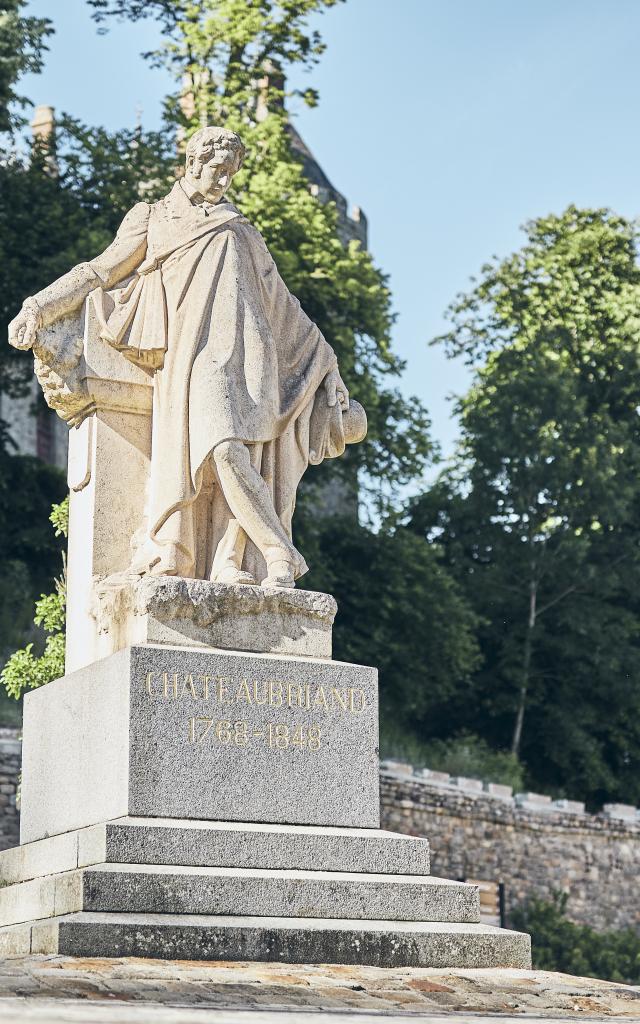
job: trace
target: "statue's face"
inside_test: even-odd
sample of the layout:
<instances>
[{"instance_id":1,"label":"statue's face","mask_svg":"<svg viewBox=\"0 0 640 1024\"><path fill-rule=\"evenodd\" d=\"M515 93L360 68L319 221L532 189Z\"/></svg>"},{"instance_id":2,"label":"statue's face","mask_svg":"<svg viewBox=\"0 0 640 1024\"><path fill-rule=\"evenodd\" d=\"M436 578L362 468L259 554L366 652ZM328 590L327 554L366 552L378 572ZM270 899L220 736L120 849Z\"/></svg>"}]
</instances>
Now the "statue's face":
<instances>
[{"instance_id":1,"label":"statue's face","mask_svg":"<svg viewBox=\"0 0 640 1024\"><path fill-rule=\"evenodd\" d=\"M236 158L234 153L229 150L216 149L206 162L191 160L186 170L187 175L206 200L213 203L218 202L224 195L230 184L236 168Z\"/></svg>"}]
</instances>

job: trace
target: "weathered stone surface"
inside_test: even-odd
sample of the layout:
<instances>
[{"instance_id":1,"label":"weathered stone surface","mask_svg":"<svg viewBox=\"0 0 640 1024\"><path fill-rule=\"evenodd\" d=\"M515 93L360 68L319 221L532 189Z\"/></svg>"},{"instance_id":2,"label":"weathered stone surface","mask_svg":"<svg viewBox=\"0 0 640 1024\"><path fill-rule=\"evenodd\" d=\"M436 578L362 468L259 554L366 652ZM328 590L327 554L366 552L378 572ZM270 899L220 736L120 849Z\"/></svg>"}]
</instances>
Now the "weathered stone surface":
<instances>
[{"instance_id":1,"label":"weathered stone surface","mask_svg":"<svg viewBox=\"0 0 640 1024\"><path fill-rule=\"evenodd\" d=\"M130 657L128 651L122 651L104 660L33 691L25 697L24 706L20 836L22 844L97 822L121 816L128 811L129 712L130 696Z\"/></svg>"},{"instance_id":2,"label":"weathered stone surface","mask_svg":"<svg viewBox=\"0 0 640 1024\"><path fill-rule=\"evenodd\" d=\"M303 965L253 962L235 963L92 958L89 962L61 956L15 956L0 963L0 1020L32 1024L149 1024L199 1024L203 1019L230 1024L296 1024L308 1020L329 1024L407 1024L408 1020L429 1024L442 1024L445 1014L471 1024L524 1020L537 1024L542 1020L626 1020L637 1019L638 988L596 979L520 969L383 968L366 966Z\"/></svg>"},{"instance_id":3,"label":"weathered stone surface","mask_svg":"<svg viewBox=\"0 0 640 1024\"><path fill-rule=\"evenodd\" d=\"M0 883L8 885L93 864L120 863L201 866L230 866L252 868L362 872L424 875L429 873L429 845L427 840L371 829L361 829L194 821L171 819L123 818L118 820L77 830L9 849L0 854Z\"/></svg>"},{"instance_id":4,"label":"weathered stone surface","mask_svg":"<svg viewBox=\"0 0 640 1024\"><path fill-rule=\"evenodd\" d=\"M628 895L636 891L640 865L640 819L608 818L601 814L578 814L551 804L537 810L505 799L498 800L488 795L473 795L431 784L430 780L416 775L403 778L383 770L381 774L382 825L389 830L430 837L432 871L439 876L503 883L507 925L513 910L535 897L550 900L557 891L568 892L567 916L574 922L588 924L601 931L640 927L640 903Z\"/></svg>"},{"instance_id":5,"label":"weathered stone surface","mask_svg":"<svg viewBox=\"0 0 640 1024\"><path fill-rule=\"evenodd\" d=\"M98 827L104 837L100 849L105 852L93 862L200 865L277 869L364 872L425 875L429 873L429 841L373 829L350 829L279 825L236 824L220 822L195 823L142 819L130 819ZM85 844L83 835L79 834L79 864L83 863Z\"/></svg>"},{"instance_id":6,"label":"weathered stone surface","mask_svg":"<svg viewBox=\"0 0 640 1024\"><path fill-rule=\"evenodd\" d=\"M27 695L25 702L21 838L24 843L126 815L367 827L379 826L377 707L376 670L337 662L149 646L129 648Z\"/></svg>"},{"instance_id":7,"label":"weathered stone surface","mask_svg":"<svg viewBox=\"0 0 640 1024\"><path fill-rule=\"evenodd\" d=\"M187 960L279 961L288 963L365 964L392 967L402 966L459 967L530 967L530 939L525 934L474 924L460 924L364 921L272 918L220 917L162 914L117 914L81 913L32 925L32 952L85 957L130 956Z\"/></svg>"},{"instance_id":8,"label":"weathered stone surface","mask_svg":"<svg viewBox=\"0 0 640 1024\"><path fill-rule=\"evenodd\" d=\"M104 657L132 644L156 643L324 658L330 658L332 651L332 628L337 608L335 600L330 595L309 591L222 584L171 576L135 577L97 582L92 610L97 624L99 657Z\"/></svg>"},{"instance_id":9,"label":"weathered stone surface","mask_svg":"<svg viewBox=\"0 0 640 1024\"><path fill-rule=\"evenodd\" d=\"M152 865L116 864L75 870L6 887L0 891L0 927L82 911L113 913L152 913L333 918L347 918L356 920L479 922L479 899L477 887L426 876L402 876L338 872L294 871L237 868L173 867Z\"/></svg>"}]
</instances>

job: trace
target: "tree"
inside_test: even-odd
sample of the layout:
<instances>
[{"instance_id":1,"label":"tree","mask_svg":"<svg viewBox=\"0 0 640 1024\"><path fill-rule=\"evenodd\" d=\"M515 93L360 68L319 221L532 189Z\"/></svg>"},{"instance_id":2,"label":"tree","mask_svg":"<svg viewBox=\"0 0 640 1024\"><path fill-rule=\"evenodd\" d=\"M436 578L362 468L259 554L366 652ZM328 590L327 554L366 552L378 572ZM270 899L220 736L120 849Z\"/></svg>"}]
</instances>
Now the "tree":
<instances>
[{"instance_id":1,"label":"tree","mask_svg":"<svg viewBox=\"0 0 640 1024\"><path fill-rule=\"evenodd\" d=\"M380 513L388 510L399 488L420 473L433 447L428 438L429 420L418 399L406 400L386 382L401 372L404 365L391 350L392 314L387 280L355 240L344 247L338 235L335 204L322 205L310 192L302 167L291 148L283 72L293 64L310 67L325 49L317 32L308 31L308 16L334 5L337 0L150 0L89 0L101 25L114 17L137 19L155 17L162 25L164 42L160 50L146 55L152 62L170 67L181 90L167 101L167 116L186 135L204 123L222 123L240 133L249 151L244 169L234 178L233 200L261 231L286 282L336 351L345 381L368 411L369 441L353 450L343 464L351 473L362 467L371 486L373 502ZM301 97L310 105L317 103L317 92L308 88Z\"/></svg>"},{"instance_id":2,"label":"tree","mask_svg":"<svg viewBox=\"0 0 640 1024\"><path fill-rule=\"evenodd\" d=\"M380 672L381 727L393 744L404 736L422 741L441 735L446 728L451 699L468 688L470 676L477 664L476 617L433 546L403 527L376 533L346 518L341 521L328 518L306 539L305 550L314 547L308 586L335 595L339 610L334 629L334 656L339 660L376 665Z\"/></svg>"},{"instance_id":3,"label":"tree","mask_svg":"<svg viewBox=\"0 0 640 1024\"><path fill-rule=\"evenodd\" d=\"M27 5L25 0L0 0L0 133L12 133L24 122L18 110L25 106L27 101L15 92L16 83L22 75L28 72L40 72L43 62L43 51L47 49L46 38L54 32L51 22L48 18L25 17L23 11Z\"/></svg>"},{"instance_id":4,"label":"tree","mask_svg":"<svg viewBox=\"0 0 640 1024\"><path fill-rule=\"evenodd\" d=\"M10 129L0 163L0 335L6 339L7 326L25 298L107 245L126 211L143 195L155 198L165 192L174 166L174 146L166 134L122 131L111 134L101 129L89 129L70 118L62 118L53 137L28 147L15 134L22 120L13 111L18 102L14 89L19 73L40 68L45 39L52 29L47 19L21 18L22 2L0 4L0 129ZM45 520L53 502L60 502L65 494L64 474L32 457L17 455L7 424L0 418L0 557L3 569L0 652L5 653L33 633L31 606L53 576L59 559L60 542L53 539ZM0 345L0 393L12 397L26 397L33 372L32 359L5 344Z\"/></svg>"},{"instance_id":5,"label":"tree","mask_svg":"<svg viewBox=\"0 0 640 1024\"><path fill-rule=\"evenodd\" d=\"M640 521L638 505L640 377L638 373L640 287L636 226L608 211L570 208L563 213L529 223L525 247L506 260L485 265L478 285L451 308L452 330L440 340L451 355L464 355L475 371L472 388L457 404L463 434L454 469L413 507L412 528L437 538L447 561L485 625L480 630L485 664L474 680L487 731L497 745L504 745L509 733L512 751L522 755L534 779L591 796L637 799L640 762L640 639L637 623L637 595L640 582Z\"/></svg>"}]
</instances>

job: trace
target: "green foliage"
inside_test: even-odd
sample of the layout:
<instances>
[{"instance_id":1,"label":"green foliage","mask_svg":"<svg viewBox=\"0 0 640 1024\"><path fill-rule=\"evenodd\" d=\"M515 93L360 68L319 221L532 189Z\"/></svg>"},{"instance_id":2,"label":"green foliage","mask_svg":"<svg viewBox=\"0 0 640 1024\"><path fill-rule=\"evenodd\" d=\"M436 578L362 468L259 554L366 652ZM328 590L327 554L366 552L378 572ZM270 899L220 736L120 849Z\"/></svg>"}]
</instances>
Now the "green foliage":
<instances>
[{"instance_id":1,"label":"green foliage","mask_svg":"<svg viewBox=\"0 0 640 1024\"><path fill-rule=\"evenodd\" d=\"M43 52L46 48L46 39L54 31L48 18L25 17L23 12L27 5L26 0L0 0L0 132L12 132L24 122L18 111L26 105L26 101L16 93L14 88L19 78L26 72L38 72L42 69Z\"/></svg>"},{"instance_id":2,"label":"green foliage","mask_svg":"<svg viewBox=\"0 0 640 1024\"><path fill-rule=\"evenodd\" d=\"M2 570L0 581L0 659L17 644L22 643L31 629L32 609L35 598L48 586L59 565L60 543L53 538L46 520L53 501L60 499L66 493L63 475L57 470L29 456L9 455L0 452L0 563Z\"/></svg>"},{"instance_id":3,"label":"green foliage","mask_svg":"<svg viewBox=\"0 0 640 1024\"><path fill-rule=\"evenodd\" d=\"M15 651L7 661L0 675L0 681L10 697L19 700L25 691L36 688L64 675L65 655L65 625L66 581L64 571L62 576L54 580L55 592L40 597L36 603L34 622L47 633L43 653L34 653L34 642L28 643L25 648ZM68 497L53 506L49 518L54 528L55 536L67 536L68 530Z\"/></svg>"},{"instance_id":4,"label":"green foliage","mask_svg":"<svg viewBox=\"0 0 640 1024\"><path fill-rule=\"evenodd\" d=\"M381 721L381 757L406 761L416 767L425 767L438 771L447 772L452 775L478 779L488 782L512 786L515 791L521 791L524 787L524 769L512 752L496 750L490 747L484 738L470 733L465 733L448 740L421 740L413 734L399 728L384 717Z\"/></svg>"},{"instance_id":5,"label":"green foliage","mask_svg":"<svg viewBox=\"0 0 640 1024\"><path fill-rule=\"evenodd\" d=\"M640 936L630 928L615 932L598 932L589 926L574 924L565 917L567 894L557 894L552 902L536 899L511 914L510 926L531 933L532 939L533 969L563 972L570 975L593 977L636 985L640 983Z\"/></svg>"},{"instance_id":6,"label":"green foliage","mask_svg":"<svg viewBox=\"0 0 640 1024\"><path fill-rule=\"evenodd\" d=\"M438 559L438 553L422 539L403 528L375 533L350 519L340 520L330 517L306 537L304 545L313 567L304 586L334 594L339 610L334 629L334 656L340 660L376 665L380 672L380 697L383 720L414 736L437 736L447 719L447 708L452 694L464 685L477 661L477 647L474 636L476 621L460 591Z\"/></svg>"},{"instance_id":7,"label":"green foliage","mask_svg":"<svg viewBox=\"0 0 640 1024\"><path fill-rule=\"evenodd\" d=\"M598 805L604 798L634 802L640 798L640 537L638 409L640 405L640 272L636 257L637 226L607 210L579 210L572 206L561 215L545 217L528 225L526 246L507 259L484 266L479 283L450 310L453 328L442 340L450 354L465 356L474 369L473 385L458 404L463 436L453 467L412 507L411 528L433 540L478 617L483 664L474 675L470 698L452 701L449 732L481 732L497 750L510 746L525 764L530 784L564 795L580 795Z\"/></svg>"},{"instance_id":8,"label":"green foliage","mask_svg":"<svg viewBox=\"0 0 640 1024\"><path fill-rule=\"evenodd\" d=\"M350 462L351 473L363 468L377 512L387 511L399 489L420 473L434 449L428 435L430 425L425 410L416 398L407 401L387 381L399 375L404 365L392 351L390 335L393 320L387 279L355 241L344 247L337 234L335 204L323 204L311 194L300 163L292 151L282 72L292 64L310 67L325 49L318 34L307 29L308 16L333 5L335 0L165 0L141 4L135 0L89 0L102 24L111 17L157 18L163 28L163 48L146 57L171 69L181 87L183 103L171 96L167 106L168 118L187 135L202 124L222 124L240 133L248 150L244 168L236 177L230 196L262 233L286 282L336 351L345 380L353 395L368 409L369 438L353 452ZM311 106L317 101L317 94L309 88L302 97ZM268 82L261 98L257 82Z\"/></svg>"}]
</instances>

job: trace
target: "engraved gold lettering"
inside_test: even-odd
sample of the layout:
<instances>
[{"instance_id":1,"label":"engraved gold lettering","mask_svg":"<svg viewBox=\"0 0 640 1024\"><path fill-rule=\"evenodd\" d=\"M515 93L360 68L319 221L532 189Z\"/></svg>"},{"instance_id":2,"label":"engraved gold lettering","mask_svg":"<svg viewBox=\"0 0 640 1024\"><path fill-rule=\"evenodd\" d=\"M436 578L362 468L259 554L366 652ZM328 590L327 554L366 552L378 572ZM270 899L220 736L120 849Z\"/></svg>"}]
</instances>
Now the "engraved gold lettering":
<instances>
[{"instance_id":1,"label":"engraved gold lettering","mask_svg":"<svg viewBox=\"0 0 640 1024\"><path fill-rule=\"evenodd\" d=\"M248 683L246 679L243 679L238 687L235 697L236 702L244 701L250 705L252 701Z\"/></svg>"},{"instance_id":2,"label":"engraved gold lettering","mask_svg":"<svg viewBox=\"0 0 640 1024\"><path fill-rule=\"evenodd\" d=\"M254 680L253 685L253 700L255 704L259 706L267 704L269 698L268 695L268 689L266 681L259 685L258 680ZM258 686L262 685L262 696L258 698Z\"/></svg>"},{"instance_id":3,"label":"engraved gold lettering","mask_svg":"<svg viewBox=\"0 0 640 1024\"><path fill-rule=\"evenodd\" d=\"M270 706L280 707L283 703L283 684L276 680L269 682L269 702Z\"/></svg>"},{"instance_id":4,"label":"engraved gold lettering","mask_svg":"<svg viewBox=\"0 0 640 1024\"><path fill-rule=\"evenodd\" d=\"M202 743L214 724L214 719L207 717L192 717L188 719L189 725L189 742L198 744ZM197 725L200 724L204 726L204 728L201 734L197 736Z\"/></svg>"},{"instance_id":5,"label":"engraved gold lettering","mask_svg":"<svg viewBox=\"0 0 640 1024\"><path fill-rule=\"evenodd\" d=\"M149 672L146 677L145 683L145 687L147 692L150 697L153 696L153 678L154 674L153 672Z\"/></svg>"},{"instance_id":6,"label":"engraved gold lettering","mask_svg":"<svg viewBox=\"0 0 640 1024\"><path fill-rule=\"evenodd\" d=\"M302 686L294 684L288 684L288 693L287 702L289 707L304 707L304 692Z\"/></svg>"},{"instance_id":7,"label":"engraved gold lettering","mask_svg":"<svg viewBox=\"0 0 640 1024\"><path fill-rule=\"evenodd\" d=\"M351 712L355 714L363 713L366 705L366 699L364 691L360 689L349 688L349 704Z\"/></svg>"},{"instance_id":8,"label":"engraved gold lettering","mask_svg":"<svg viewBox=\"0 0 640 1024\"><path fill-rule=\"evenodd\" d=\"M313 702L313 707L322 706L325 710L329 711L329 708L323 686L319 686L317 690Z\"/></svg>"},{"instance_id":9,"label":"engraved gold lettering","mask_svg":"<svg viewBox=\"0 0 640 1024\"><path fill-rule=\"evenodd\" d=\"M178 696L178 674L175 672L171 678L167 672L162 673L164 697L168 699L171 695L176 700Z\"/></svg>"},{"instance_id":10,"label":"engraved gold lettering","mask_svg":"<svg viewBox=\"0 0 640 1024\"><path fill-rule=\"evenodd\" d=\"M219 703L230 703L229 698L229 692L227 684L231 680L227 677L221 677L216 677L217 689L217 699Z\"/></svg>"},{"instance_id":11,"label":"engraved gold lettering","mask_svg":"<svg viewBox=\"0 0 640 1024\"><path fill-rule=\"evenodd\" d=\"M349 699L347 690L342 691L336 688L332 688L331 692L331 696L341 710L345 711L349 710Z\"/></svg>"},{"instance_id":12,"label":"engraved gold lettering","mask_svg":"<svg viewBox=\"0 0 640 1024\"><path fill-rule=\"evenodd\" d=\"M207 675L201 675L197 677L199 681L203 681L203 700L209 700L209 684L211 677Z\"/></svg>"},{"instance_id":13,"label":"engraved gold lettering","mask_svg":"<svg viewBox=\"0 0 640 1024\"><path fill-rule=\"evenodd\" d=\"M181 693L181 697L184 697L188 691L193 699L198 699L198 694L195 688L193 677L191 674L187 674L184 678L183 688Z\"/></svg>"}]
</instances>

